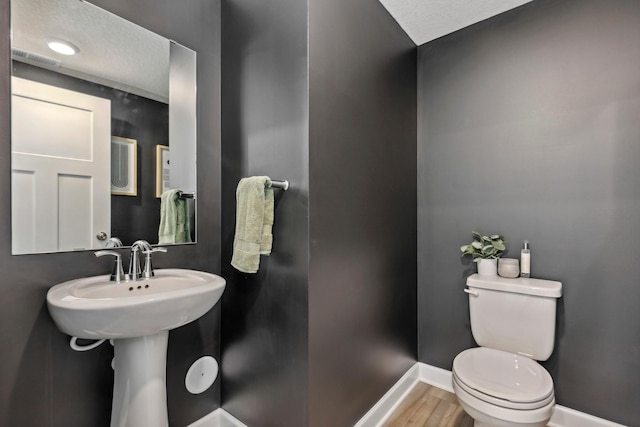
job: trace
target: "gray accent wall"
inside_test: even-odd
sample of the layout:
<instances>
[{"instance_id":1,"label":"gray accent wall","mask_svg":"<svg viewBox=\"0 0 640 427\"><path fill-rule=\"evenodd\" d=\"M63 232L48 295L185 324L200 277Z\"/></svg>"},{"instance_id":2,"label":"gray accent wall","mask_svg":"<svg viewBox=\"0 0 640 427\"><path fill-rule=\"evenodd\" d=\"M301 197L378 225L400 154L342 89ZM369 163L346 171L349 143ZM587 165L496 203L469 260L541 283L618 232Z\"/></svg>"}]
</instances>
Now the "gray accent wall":
<instances>
[{"instance_id":1,"label":"gray accent wall","mask_svg":"<svg viewBox=\"0 0 640 427\"><path fill-rule=\"evenodd\" d=\"M0 270L0 393L0 426L58 426L63 427L109 426L113 376L110 364L113 352L108 344L83 354L69 349L69 337L59 332L51 320L45 302L46 293L53 284L79 277L106 274L112 268L109 260L95 258L91 252L11 256L10 181L10 87L9 0L0 0L0 134L2 150L0 154L0 196L5 202L0 205ZM198 197L198 244L169 248L169 253L154 257L155 268L171 267L190 268L220 273L220 46L220 4L214 0L193 0L186 2L147 0L124 1L118 0L101 0L93 3L198 51L198 188L202 190ZM198 321L170 332L167 377L170 426L185 426L219 407L220 397L219 379L209 391L197 396L189 394L184 387L184 377L190 364L202 355L211 354L219 359L220 304Z\"/></svg>"},{"instance_id":2,"label":"gray accent wall","mask_svg":"<svg viewBox=\"0 0 640 427\"><path fill-rule=\"evenodd\" d=\"M450 370L455 354L474 345L469 326L467 296L463 292L466 277L474 267L460 257L459 246L470 242L472 230L506 235L510 257L518 257L523 239L531 241L532 276L562 281L564 295L559 301L555 352L544 365L553 376L558 404L627 425L637 425L640 415L637 397L640 393L640 320L637 258L640 235L640 42L640 3L632 0L609 2L593 0L537 1L419 47L418 68L418 360Z\"/></svg>"},{"instance_id":3,"label":"gray accent wall","mask_svg":"<svg viewBox=\"0 0 640 427\"><path fill-rule=\"evenodd\" d=\"M222 407L250 427L353 426L416 361L416 61L416 48L378 1L347 2L316 0L308 3L294 0L226 0L222 5L223 45L223 241L222 270L229 283L222 304ZM292 182L290 191L276 191L273 253L262 258L258 274L243 274L230 267L235 221L235 188L240 177L251 175L267 175Z\"/></svg>"},{"instance_id":4,"label":"gray accent wall","mask_svg":"<svg viewBox=\"0 0 640 427\"><path fill-rule=\"evenodd\" d=\"M315 0L309 2L310 185L309 356L309 426L353 426L416 361L416 193L416 47L377 0Z\"/></svg>"},{"instance_id":5,"label":"gray accent wall","mask_svg":"<svg viewBox=\"0 0 640 427\"><path fill-rule=\"evenodd\" d=\"M222 272L228 283L222 302L222 407L248 426L298 427L306 425L307 416L308 324L308 227L309 221L308 192L307 3L296 0L222 0L223 75L222 182ZM264 175L291 182L289 191L275 190L275 215L273 231L273 249L270 256L262 256L258 274L244 274L230 266L235 228L235 191L240 178L253 175Z\"/></svg>"}]
</instances>

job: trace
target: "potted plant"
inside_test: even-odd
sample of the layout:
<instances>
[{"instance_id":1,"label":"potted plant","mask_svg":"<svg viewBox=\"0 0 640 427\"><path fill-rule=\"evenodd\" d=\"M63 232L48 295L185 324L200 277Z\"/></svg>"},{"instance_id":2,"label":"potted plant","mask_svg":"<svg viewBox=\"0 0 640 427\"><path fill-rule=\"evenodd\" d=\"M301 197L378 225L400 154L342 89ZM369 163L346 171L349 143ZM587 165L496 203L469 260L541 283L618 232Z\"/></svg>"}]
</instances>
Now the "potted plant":
<instances>
[{"instance_id":1,"label":"potted plant","mask_svg":"<svg viewBox=\"0 0 640 427\"><path fill-rule=\"evenodd\" d=\"M485 236L473 230L473 241L469 244L460 247L463 256L471 255L474 262L478 263L478 274L482 276L497 276L497 261L506 249L506 242L501 235L497 234Z\"/></svg>"}]
</instances>

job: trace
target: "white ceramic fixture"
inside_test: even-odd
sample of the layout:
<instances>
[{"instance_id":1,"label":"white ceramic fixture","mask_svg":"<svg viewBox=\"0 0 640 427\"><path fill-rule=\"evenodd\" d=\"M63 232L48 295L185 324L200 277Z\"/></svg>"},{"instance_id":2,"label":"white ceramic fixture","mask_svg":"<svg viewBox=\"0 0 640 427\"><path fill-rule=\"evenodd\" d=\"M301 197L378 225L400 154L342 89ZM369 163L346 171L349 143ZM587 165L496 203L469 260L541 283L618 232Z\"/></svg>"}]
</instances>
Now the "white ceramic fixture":
<instances>
[{"instance_id":1,"label":"white ceramic fixture","mask_svg":"<svg viewBox=\"0 0 640 427\"><path fill-rule=\"evenodd\" d=\"M550 419L555 402L552 377L536 360L544 361L553 353L555 335L556 301L561 295L562 287L560 282L528 278L483 277L475 274L467 278L471 327L473 336L480 347L465 350L454 359L452 373L453 388L462 407L475 421L475 427L509 426L516 427L544 427Z\"/></svg>"},{"instance_id":2,"label":"white ceramic fixture","mask_svg":"<svg viewBox=\"0 0 640 427\"><path fill-rule=\"evenodd\" d=\"M113 339L115 380L111 423L111 427L168 426L166 394L166 354L169 331L198 319L212 308L220 298L225 288L225 279L213 274L185 269L158 269L153 278L115 283L109 280L109 275L84 278L69 281L53 286L47 294L47 303L53 320L62 332L81 338L92 339Z\"/></svg>"}]
</instances>

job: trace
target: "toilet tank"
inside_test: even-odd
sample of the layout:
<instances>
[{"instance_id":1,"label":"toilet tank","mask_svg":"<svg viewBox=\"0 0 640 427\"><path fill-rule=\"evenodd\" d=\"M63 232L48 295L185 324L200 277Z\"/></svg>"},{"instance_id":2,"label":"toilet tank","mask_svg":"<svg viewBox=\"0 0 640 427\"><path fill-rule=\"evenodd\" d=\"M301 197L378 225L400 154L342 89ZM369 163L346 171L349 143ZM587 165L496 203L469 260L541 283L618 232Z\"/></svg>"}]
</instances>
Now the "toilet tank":
<instances>
[{"instance_id":1,"label":"toilet tank","mask_svg":"<svg viewBox=\"0 0 640 427\"><path fill-rule=\"evenodd\" d=\"M473 337L480 346L521 354L530 358L541 361L547 360L552 353L554 346L556 315L556 300L561 296L562 286L561 282L530 278L517 278L487 277L474 274L467 279L470 310L470 320Z\"/></svg>"}]
</instances>

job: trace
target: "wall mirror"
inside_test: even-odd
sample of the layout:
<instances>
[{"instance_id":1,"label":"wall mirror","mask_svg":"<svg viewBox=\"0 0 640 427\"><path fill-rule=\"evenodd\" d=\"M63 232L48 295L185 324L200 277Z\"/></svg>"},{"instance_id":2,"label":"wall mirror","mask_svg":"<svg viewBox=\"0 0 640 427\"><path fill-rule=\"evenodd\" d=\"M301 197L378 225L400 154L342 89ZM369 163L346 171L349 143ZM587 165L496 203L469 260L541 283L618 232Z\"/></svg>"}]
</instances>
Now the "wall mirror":
<instances>
[{"instance_id":1,"label":"wall mirror","mask_svg":"<svg viewBox=\"0 0 640 427\"><path fill-rule=\"evenodd\" d=\"M12 254L91 250L118 245L128 246L140 238L157 245L161 211L160 189L177 189L188 209L177 222L190 230L186 238L180 238L170 243L187 243L195 240L196 148L196 52L82 0L11 0L12 83Z\"/></svg>"}]
</instances>

